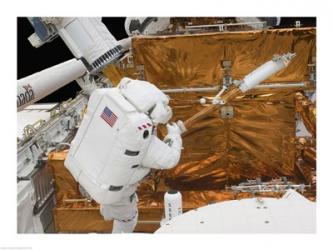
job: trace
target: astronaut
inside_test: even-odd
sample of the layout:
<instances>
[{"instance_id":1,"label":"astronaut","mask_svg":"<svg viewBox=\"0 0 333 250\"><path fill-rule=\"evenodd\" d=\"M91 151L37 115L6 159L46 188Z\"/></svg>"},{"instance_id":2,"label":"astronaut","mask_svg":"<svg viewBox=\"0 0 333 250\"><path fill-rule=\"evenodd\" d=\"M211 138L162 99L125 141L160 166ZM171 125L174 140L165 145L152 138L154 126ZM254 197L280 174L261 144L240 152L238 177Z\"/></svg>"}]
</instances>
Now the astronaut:
<instances>
[{"instance_id":1,"label":"astronaut","mask_svg":"<svg viewBox=\"0 0 333 250\"><path fill-rule=\"evenodd\" d=\"M168 97L154 85L148 82L123 78L117 87L109 89L98 89L93 92L89 100L87 112L72 143L65 165L86 192L101 205L100 211L105 220L113 220L113 233L129 233L133 231L137 223L138 215L136 189L140 181L150 173L151 169L169 169L176 166L180 158L182 143L181 135L182 129L176 124L167 124L172 116L172 110L168 105L169 101ZM168 133L162 142L156 135L156 128L157 124L166 124Z\"/></svg>"}]
</instances>

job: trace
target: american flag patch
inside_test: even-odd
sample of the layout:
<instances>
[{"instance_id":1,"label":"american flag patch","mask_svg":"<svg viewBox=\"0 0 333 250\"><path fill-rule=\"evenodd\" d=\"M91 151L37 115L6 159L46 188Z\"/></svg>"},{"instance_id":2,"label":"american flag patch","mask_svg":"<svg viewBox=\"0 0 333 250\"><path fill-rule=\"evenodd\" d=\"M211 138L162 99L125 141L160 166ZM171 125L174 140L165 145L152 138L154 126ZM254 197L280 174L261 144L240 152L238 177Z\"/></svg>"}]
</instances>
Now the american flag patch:
<instances>
[{"instance_id":1,"label":"american flag patch","mask_svg":"<svg viewBox=\"0 0 333 250\"><path fill-rule=\"evenodd\" d=\"M107 107L105 107L100 117L106 121L112 128L113 126L117 120L118 117Z\"/></svg>"}]
</instances>

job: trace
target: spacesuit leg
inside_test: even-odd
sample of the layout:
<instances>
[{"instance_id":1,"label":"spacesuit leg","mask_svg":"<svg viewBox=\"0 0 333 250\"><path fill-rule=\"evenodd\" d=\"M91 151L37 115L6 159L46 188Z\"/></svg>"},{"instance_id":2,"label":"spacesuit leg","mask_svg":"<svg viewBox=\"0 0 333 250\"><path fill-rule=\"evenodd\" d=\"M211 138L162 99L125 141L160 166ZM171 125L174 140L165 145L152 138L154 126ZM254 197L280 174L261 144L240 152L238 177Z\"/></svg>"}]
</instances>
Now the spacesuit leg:
<instances>
[{"instance_id":1,"label":"spacesuit leg","mask_svg":"<svg viewBox=\"0 0 333 250\"><path fill-rule=\"evenodd\" d=\"M105 220L113 220L113 228L112 233L132 233L134 230L137 223L138 217L137 201L137 197L134 192L132 195L124 197L122 200L114 204L110 205L101 204L101 213Z\"/></svg>"}]
</instances>

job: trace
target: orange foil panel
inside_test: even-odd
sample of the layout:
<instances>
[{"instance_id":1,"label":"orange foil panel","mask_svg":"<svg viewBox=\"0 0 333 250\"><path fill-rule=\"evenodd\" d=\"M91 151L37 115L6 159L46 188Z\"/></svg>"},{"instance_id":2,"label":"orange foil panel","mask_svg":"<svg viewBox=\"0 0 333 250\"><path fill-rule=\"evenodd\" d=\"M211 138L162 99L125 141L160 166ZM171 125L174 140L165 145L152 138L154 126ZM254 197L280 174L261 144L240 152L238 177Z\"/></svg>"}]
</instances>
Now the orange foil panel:
<instances>
[{"instance_id":1,"label":"orange foil panel","mask_svg":"<svg viewBox=\"0 0 333 250\"><path fill-rule=\"evenodd\" d=\"M295 173L294 169L295 159L295 116L294 93L276 92L268 95L248 95L234 101L229 104L233 111L233 116L228 118L221 118L221 109L216 110L195 124L192 128L183 138L183 150L180 162L176 168L167 171L164 178L167 185L173 188L181 190L199 190L222 189L228 184L236 184L247 179L254 179L258 177L268 179L285 176L293 180ZM183 120L193 115L203 108L199 103L186 105L186 100L190 102L201 97L194 94L174 94L171 96L174 115L173 120Z\"/></svg>"},{"instance_id":2,"label":"orange foil panel","mask_svg":"<svg viewBox=\"0 0 333 250\"><path fill-rule=\"evenodd\" d=\"M310 101L303 93L299 92L297 93L296 94L296 109L297 111L300 115L306 128L311 134L315 139L316 135L316 108L315 104Z\"/></svg>"},{"instance_id":3,"label":"orange foil panel","mask_svg":"<svg viewBox=\"0 0 333 250\"><path fill-rule=\"evenodd\" d=\"M183 149L180 162L175 168L164 171L153 171L141 184L138 189L139 205L139 221L136 231L145 232L152 232L159 227L159 222L163 216L163 194L170 188L180 190L183 197L184 211L220 201L253 197L247 193L236 194L225 190L228 186L259 177L264 181L283 176L296 183L313 180L310 174L313 169L301 164L295 165L296 153L295 124L296 104L295 89L255 89L248 93L239 95L224 107L216 109L196 123L183 137ZM230 60L232 64L231 73L234 79L240 79L265 62L272 59L273 55L296 51L296 56L289 66L270 78L265 82L302 82L308 79L308 64L316 49L316 30L312 28L289 29L185 35L138 37L133 38L132 48L134 62L127 70L126 61L121 69L106 68L103 73L115 82L119 81L122 75L133 77L142 76L162 89L196 87L208 87L220 85L223 75L220 64L222 60ZM105 222L99 213L99 205L93 201L89 202L82 197L78 189L78 185L63 165L65 154L50 153L49 165L54 171L57 193L57 207L54 213L58 232L109 232L112 228L112 222ZM170 93L170 104L174 113L172 121L182 120L184 121L205 108L208 104L200 104L199 99L203 97L210 101L217 91L195 93ZM166 133L165 126L159 126L158 133L161 135ZM266 194L264 195L274 197L280 194Z\"/></svg>"},{"instance_id":4,"label":"orange foil panel","mask_svg":"<svg viewBox=\"0 0 333 250\"><path fill-rule=\"evenodd\" d=\"M274 54L281 54L294 51L297 55L290 64L290 65L265 81L268 82L296 82L308 80L308 65L309 61L315 53L316 47L316 28L294 28L292 29L283 29L252 31L230 32L188 35L158 36L142 36L134 37L132 43L132 48L135 65L143 65L145 70L145 78L161 88L182 87L199 87L216 85L220 83L223 76L220 66L221 60L230 60L232 64L231 72L234 79L241 79L249 73L267 61L271 60Z\"/></svg>"}]
</instances>

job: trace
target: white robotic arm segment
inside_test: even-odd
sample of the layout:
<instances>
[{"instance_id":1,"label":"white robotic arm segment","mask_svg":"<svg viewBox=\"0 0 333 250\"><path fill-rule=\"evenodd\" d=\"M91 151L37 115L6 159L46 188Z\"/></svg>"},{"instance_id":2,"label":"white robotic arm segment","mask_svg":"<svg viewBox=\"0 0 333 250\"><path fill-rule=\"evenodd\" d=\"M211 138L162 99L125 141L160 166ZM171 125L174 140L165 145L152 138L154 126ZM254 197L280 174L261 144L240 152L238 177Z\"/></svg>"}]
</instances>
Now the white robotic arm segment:
<instances>
[{"instance_id":1,"label":"white robotic arm segment","mask_svg":"<svg viewBox=\"0 0 333 250\"><path fill-rule=\"evenodd\" d=\"M130 50L132 42L132 38L131 37L127 37L127 38L122 39L118 41L119 43L122 47L124 51L126 51Z\"/></svg>"},{"instance_id":2,"label":"white robotic arm segment","mask_svg":"<svg viewBox=\"0 0 333 250\"><path fill-rule=\"evenodd\" d=\"M23 110L26 106L30 105L39 100L43 98L53 92L78 78L83 77L86 73L86 69L83 63L80 60L72 59L62 63L46 69L24 78L18 80L17 85L17 107L18 111Z\"/></svg>"},{"instance_id":3,"label":"white robotic arm segment","mask_svg":"<svg viewBox=\"0 0 333 250\"><path fill-rule=\"evenodd\" d=\"M169 169L175 167L178 163L180 158L182 145L182 140L179 134L173 133L175 134L168 134L165 139L165 142L162 141L155 136L152 137L151 143L144 158L143 157L142 166L144 167L156 169Z\"/></svg>"},{"instance_id":4,"label":"white robotic arm segment","mask_svg":"<svg viewBox=\"0 0 333 250\"><path fill-rule=\"evenodd\" d=\"M93 71L93 72L99 70L104 66L120 57L122 54L122 48L106 27L101 21L100 18L64 18L62 24L61 22L62 28L58 24L59 29L58 33L66 44L70 49L76 58L84 58L84 62L87 64L88 70Z\"/></svg>"},{"instance_id":5,"label":"white robotic arm segment","mask_svg":"<svg viewBox=\"0 0 333 250\"><path fill-rule=\"evenodd\" d=\"M89 72L93 74L100 71L103 67L116 60L123 54L122 46L116 40L108 30L106 26L102 23L101 18L91 17L45 17L41 18L35 17L29 19L35 30L35 32L29 39L33 46L38 47L42 45L43 43L51 41L56 35L59 35L77 59L81 59L89 71Z\"/></svg>"},{"instance_id":6,"label":"white robotic arm segment","mask_svg":"<svg viewBox=\"0 0 333 250\"><path fill-rule=\"evenodd\" d=\"M241 82L241 83L239 87L240 89L243 93L253 88L260 83L276 73L287 66L290 62L291 60L296 54L292 53L289 53L278 56L276 56L271 60L265 63L256 69L246 76L245 77Z\"/></svg>"}]
</instances>

